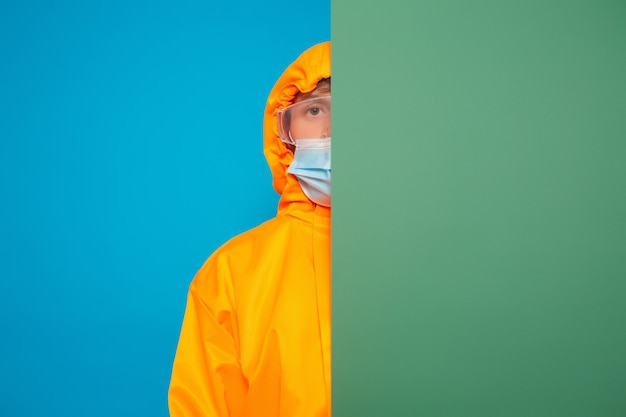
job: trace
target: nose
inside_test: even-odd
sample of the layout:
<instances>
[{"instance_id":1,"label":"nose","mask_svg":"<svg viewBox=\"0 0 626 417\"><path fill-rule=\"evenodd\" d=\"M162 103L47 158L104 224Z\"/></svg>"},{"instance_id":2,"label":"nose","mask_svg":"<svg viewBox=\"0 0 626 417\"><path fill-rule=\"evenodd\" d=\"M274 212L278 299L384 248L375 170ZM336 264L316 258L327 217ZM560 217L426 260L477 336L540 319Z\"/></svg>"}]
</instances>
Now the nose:
<instances>
[{"instance_id":1,"label":"nose","mask_svg":"<svg viewBox=\"0 0 626 417\"><path fill-rule=\"evenodd\" d=\"M331 131L330 126L328 126L324 128L321 135L322 138L326 138L330 137Z\"/></svg>"}]
</instances>

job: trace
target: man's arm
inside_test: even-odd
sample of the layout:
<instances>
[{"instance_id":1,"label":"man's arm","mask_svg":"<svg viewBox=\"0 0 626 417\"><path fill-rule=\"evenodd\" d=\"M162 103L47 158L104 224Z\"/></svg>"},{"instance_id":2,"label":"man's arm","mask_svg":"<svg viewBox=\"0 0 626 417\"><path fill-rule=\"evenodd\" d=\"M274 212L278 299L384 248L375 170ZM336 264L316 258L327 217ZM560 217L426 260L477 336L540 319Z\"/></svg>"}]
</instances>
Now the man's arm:
<instances>
[{"instance_id":1,"label":"man's arm","mask_svg":"<svg viewBox=\"0 0 626 417\"><path fill-rule=\"evenodd\" d=\"M210 308L201 295L195 279L190 288L185 315L173 367L168 400L171 417L211 416L220 417L238 416L245 400L248 384L242 373L235 343L230 326L233 313L218 304L227 303L226 299L217 300L218 309ZM219 294L210 294L209 299L215 301ZM203 293L206 288L202 287Z\"/></svg>"}]
</instances>

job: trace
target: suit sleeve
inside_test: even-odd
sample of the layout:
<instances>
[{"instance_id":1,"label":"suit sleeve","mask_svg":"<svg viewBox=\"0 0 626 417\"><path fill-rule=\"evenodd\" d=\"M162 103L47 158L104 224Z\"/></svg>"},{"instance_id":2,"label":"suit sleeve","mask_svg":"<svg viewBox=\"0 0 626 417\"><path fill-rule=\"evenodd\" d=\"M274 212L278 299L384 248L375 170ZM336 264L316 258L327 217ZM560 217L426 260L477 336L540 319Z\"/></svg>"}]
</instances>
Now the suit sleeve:
<instances>
[{"instance_id":1,"label":"suit sleeve","mask_svg":"<svg viewBox=\"0 0 626 417\"><path fill-rule=\"evenodd\" d=\"M204 416L217 417L238 416L245 400L248 384L242 373L233 329L236 324L230 295L217 283L210 283L206 285L199 283L204 277L196 276L189 290L186 309L173 367L168 398L170 417L195 417Z\"/></svg>"}]
</instances>

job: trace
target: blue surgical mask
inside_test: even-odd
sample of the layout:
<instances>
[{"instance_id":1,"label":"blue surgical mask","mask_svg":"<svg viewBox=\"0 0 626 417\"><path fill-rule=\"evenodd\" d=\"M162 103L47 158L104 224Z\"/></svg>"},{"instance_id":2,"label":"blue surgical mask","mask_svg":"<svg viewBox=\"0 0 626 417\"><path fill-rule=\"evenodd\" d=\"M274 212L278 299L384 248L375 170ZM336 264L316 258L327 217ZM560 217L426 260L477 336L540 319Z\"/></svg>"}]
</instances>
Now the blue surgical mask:
<instances>
[{"instance_id":1,"label":"blue surgical mask","mask_svg":"<svg viewBox=\"0 0 626 417\"><path fill-rule=\"evenodd\" d=\"M313 202L320 205L330 207L331 199L331 191L330 138L322 139L299 139L295 140L296 144L293 161L289 167L287 172L296 176L305 195Z\"/></svg>"}]
</instances>

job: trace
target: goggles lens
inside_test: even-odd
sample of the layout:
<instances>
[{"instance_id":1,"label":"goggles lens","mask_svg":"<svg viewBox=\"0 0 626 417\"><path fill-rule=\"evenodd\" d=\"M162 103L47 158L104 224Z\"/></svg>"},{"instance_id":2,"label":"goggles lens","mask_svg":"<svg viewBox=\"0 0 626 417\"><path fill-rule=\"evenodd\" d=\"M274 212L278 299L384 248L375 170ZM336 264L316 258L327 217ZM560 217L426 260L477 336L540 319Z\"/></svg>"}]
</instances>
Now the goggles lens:
<instances>
[{"instance_id":1,"label":"goggles lens","mask_svg":"<svg viewBox=\"0 0 626 417\"><path fill-rule=\"evenodd\" d=\"M295 145L295 140L300 139L308 139L329 138L331 135L331 96L326 96L307 99L289 106L277 112L278 131L282 141L289 144Z\"/></svg>"}]
</instances>

